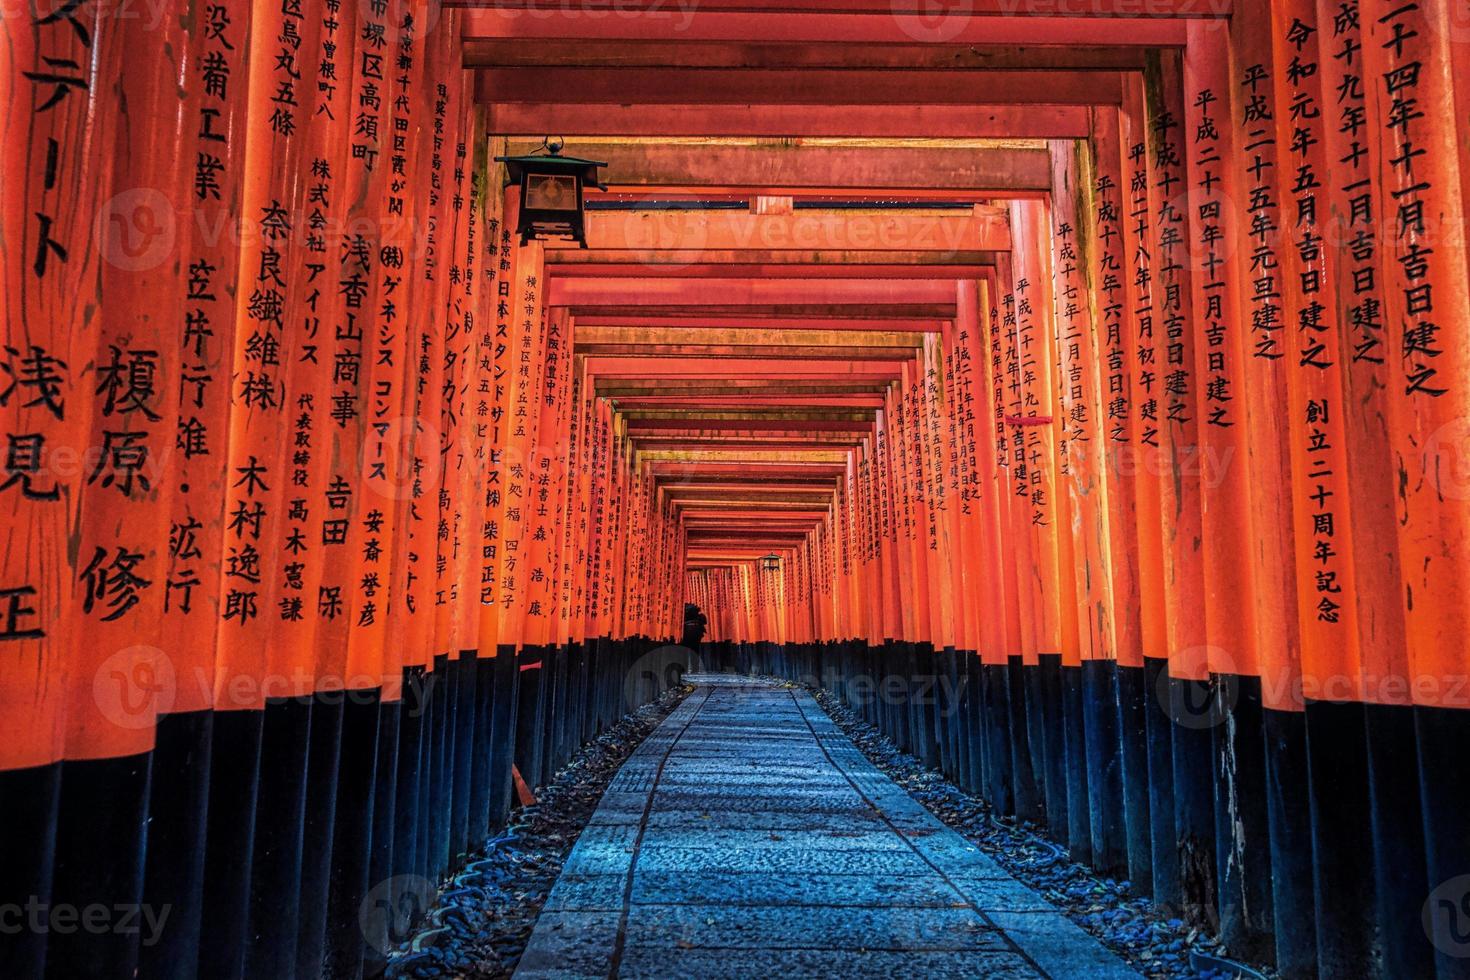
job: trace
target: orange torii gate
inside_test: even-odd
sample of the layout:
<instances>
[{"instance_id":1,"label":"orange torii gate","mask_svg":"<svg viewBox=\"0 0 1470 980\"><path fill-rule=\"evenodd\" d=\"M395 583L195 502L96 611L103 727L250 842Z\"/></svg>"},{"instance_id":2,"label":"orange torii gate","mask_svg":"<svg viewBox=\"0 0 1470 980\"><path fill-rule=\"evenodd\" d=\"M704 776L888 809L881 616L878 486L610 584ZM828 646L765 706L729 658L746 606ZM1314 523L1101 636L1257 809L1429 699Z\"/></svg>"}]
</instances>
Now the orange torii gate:
<instances>
[{"instance_id":1,"label":"orange torii gate","mask_svg":"<svg viewBox=\"0 0 1470 980\"><path fill-rule=\"evenodd\" d=\"M670 680L685 601L704 609L717 663L814 679L999 811L1043 822L1058 841L1283 974L1464 976L1445 889L1470 870L1457 751L1466 736L1466 526L1464 154L1446 121L1465 106L1464 49L1444 3L1096 4L1084 14L981 2L967 18L930 20L889 3L707 1L687 17L522 16L491 5L166 5L157 25L90 1L3 19L5 338L0 363L5 549L0 603L0 779L12 807L0 886L53 904L169 905L178 917L156 946L124 934L24 933L7 959L18 975L374 974L397 936L394 922L358 929L358 910L382 883L446 873L507 818L515 772L534 788L582 743ZM491 157L550 127L606 150L611 190L588 215L588 250L518 240L518 198Z\"/></svg>"}]
</instances>

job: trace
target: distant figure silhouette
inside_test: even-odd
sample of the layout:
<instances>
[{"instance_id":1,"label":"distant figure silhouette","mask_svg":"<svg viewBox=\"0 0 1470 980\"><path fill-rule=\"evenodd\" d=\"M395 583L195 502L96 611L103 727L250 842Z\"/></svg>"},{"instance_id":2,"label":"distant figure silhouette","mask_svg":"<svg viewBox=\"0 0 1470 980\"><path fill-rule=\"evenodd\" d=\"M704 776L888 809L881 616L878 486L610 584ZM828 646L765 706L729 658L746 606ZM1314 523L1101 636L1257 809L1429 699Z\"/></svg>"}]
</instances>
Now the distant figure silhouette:
<instances>
[{"instance_id":1,"label":"distant figure silhouette","mask_svg":"<svg viewBox=\"0 0 1470 980\"><path fill-rule=\"evenodd\" d=\"M685 603L683 632L681 641L682 645L696 651L706 632L707 618L697 605L692 603Z\"/></svg>"}]
</instances>

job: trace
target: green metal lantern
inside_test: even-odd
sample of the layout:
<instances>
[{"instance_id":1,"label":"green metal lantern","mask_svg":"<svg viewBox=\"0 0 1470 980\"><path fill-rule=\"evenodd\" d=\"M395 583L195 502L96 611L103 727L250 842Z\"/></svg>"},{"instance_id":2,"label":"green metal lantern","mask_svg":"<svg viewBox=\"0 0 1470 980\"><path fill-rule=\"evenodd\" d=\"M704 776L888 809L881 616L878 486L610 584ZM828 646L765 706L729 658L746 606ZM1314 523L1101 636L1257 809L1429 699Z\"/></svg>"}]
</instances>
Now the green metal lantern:
<instances>
[{"instance_id":1,"label":"green metal lantern","mask_svg":"<svg viewBox=\"0 0 1470 980\"><path fill-rule=\"evenodd\" d=\"M590 186L600 190L608 189L599 180L598 169L607 163L560 155L564 142L547 138L542 145L543 152L520 156L501 156L494 159L507 165L507 186L518 184L521 192L518 230L522 245L533 240L575 241L583 248L587 247L585 237L584 189Z\"/></svg>"}]
</instances>

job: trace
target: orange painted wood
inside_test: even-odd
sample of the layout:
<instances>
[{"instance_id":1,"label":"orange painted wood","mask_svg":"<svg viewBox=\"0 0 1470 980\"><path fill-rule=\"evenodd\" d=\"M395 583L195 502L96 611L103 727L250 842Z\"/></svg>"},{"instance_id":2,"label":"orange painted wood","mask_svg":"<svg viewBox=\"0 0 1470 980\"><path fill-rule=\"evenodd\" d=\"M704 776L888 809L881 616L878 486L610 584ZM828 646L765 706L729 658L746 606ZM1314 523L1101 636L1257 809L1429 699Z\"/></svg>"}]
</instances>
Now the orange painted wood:
<instances>
[{"instance_id":1,"label":"orange painted wood","mask_svg":"<svg viewBox=\"0 0 1470 980\"><path fill-rule=\"evenodd\" d=\"M1282 271L1286 329L1283 341L1288 389L1287 422L1291 459L1292 501L1303 680L1313 698L1363 700L1364 689L1358 640L1352 521L1346 478L1348 467L1343 388L1344 353L1343 332L1329 287L1342 275L1335 253L1323 248L1327 203L1324 183L1331 178L1331 165L1325 152L1322 108L1327 104L1319 73L1303 77L1291 65L1319 64L1314 3L1289 0L1271 5L1276 105L1293 107L1277 119L1278 192L1283 214Z\"/></svg>"},{"instance_id":2,"label":"orange painted wood","mask_svg":"<svg viewBox=\"0 0 1470 980\"><path fill-rule=\"evenodd\" d=\"M157 33L134 20L98 26L121 52L144 45L158 53L147 69L125 72L115 88L99 70L97 110L114 118L98 132L111 162L80 179L103 181L112 196L98 209L101 258L95 346L69 365L93 396L90 413L83 406L87 449L79 492L78 520L68 536L76 555L76 576L70 615L78 624L65 676L70 690L66 711L65 750L67 759L97 759L137 754L152 748L156 713L169 710L176 683L173 656L182 637L166 638L161 631L174 486L167 469L178 416L179 322L164 312L179 308L187 289L178 256L190 246L190 229L178 221L186 191L183 172L160 163L186 154L193 145L181 123L185 104L178 98L176 77L189 67L187 36L177 19L167 18ZM84 238L73 247L90 247Z\"/></svg>"},{"instance_id":3,"label":"orange painted wood","mask_svg":"<svg viewBox=\"0 0 1470 980\"><path fill-rule=\"evenodd\" d=\"M278 39L289 30L301 36L305 50L315 52L320 21L264 2L252 8L250 51L271 51L278 56L249 58L247 71L231 83L248 85L248 106L243 133L242 233L235 299L236 328L228 381L231 386L230 421L226 451L225 539L221 565L219 648L214 689L216 710L259 710L270 696L290 696L296 654L281 641L282 568L276 558L286 539L291 498L286 432L294 407L289 374L303 353L304 332L298 326L306 295L300 235L308 185L295 178L306 164L307 120L300 104L318 69L315 58L305 59ZM284 85L299 105L279 105L273 101Z\"/></svg>"},{"instance_id":4,"label":"orange painted wood","mask_svg":"<svg viewBox=\"0 0 1470 980\"><path fill-rule=\"evenodd\" d=\"M920 18L894 17L892 11L834 17L830 12L782 14L778 28L769 15L708 11L696 17L634 17L616 20L583 16L580 11L545 10L526 17L519 9L466 9L464 37L509 39L586 38L600 40L765 41L776 35L789 42L829 43L833 42L902 43L933 41L938 30L949 43L1018 44L1116 44L1130 46L1182 45L1186 39L1184 22L1159 19L1104 20L1040 15L1021 18L963 18L957 23L945 18L937 25L926 25Z\"/></svg>"},{"instance_id":5,"label":"orange painted wood","mask_svg":"<svg viewBox=\"0 0 1470 980\"><path fill-rule=\"evenodd\" d=\"M1023 107L996 105L792 106L754 105L692 106L687 104L633 105L605 103L564 104L537 101L491 105L491 131L510 135L541 138L548 118L558 119L566 132L587 136L740 137L1009 138L1057 138L1085 136L1087 108L1082 106L1030 105Z\"/></svg>"},{"instance_id":6,"label":"orange painted wood","mask_svg":"<svg viewBox=\"0 0 1470 980\"><path fill-rule=\"evenodd\" d=\"M1388 431L1388 375L1393 359L1383 304L1388 252L1377 234L1392 199L1389 190L1374 183L1367 104L1368 84L1359 54L1363 36L1359 20L1336 17L1336 6L1319 4L1315 13L1321 89L1335 96L1323 105L1323 139L1327 158L1334 162L1323 179L1325 197L1320 203L1327 259L1338 272L1326 284L1331 299L1322 301L1335 312L1341 333L1342 391L1339 398L1342 435L1349 460L1345 475L1356 583L1358 648L1366 697L1379 703L1405 704L1411 701L1397 533L1396 464Z\"/></svg>"},{"instance_id":7,"label":"orange painted wood","mask_svg":"<svg viewBox=\"0 0 1470 980\"><path fill-rule=\"evenodd\" d=\"M1282 219L1279 198L1272 193L1279 155L1270 121L1278 108L1270 79L1260 77L1272 56L1267 5L1251 3L1248 14L1232 22L1230 34L1231 82L1240 94L1231 101L1235 148L1232 159L1238 209L1236 247L1242 258L1242 278L1250 287L1240 292L1242 324L1249 324L1241 375L1252 522L1251 575L1256 591L1255 631L1265 706L1280 710L1301 710L1301 648L1295 573L1296 556L1291 523L1282 516L1291 513L1292 488L1285 421L1279 408L1286 402L1284 370L1276 350L1276 325L1282 317L1278 240L1274 230Z\"/></svg>"},{"instance_id":8,"label":"orange painted wood","mask_svg":"<svg viewBox=\"0 0 1470 980\"><path fill-rule=\"evenodd\" d=\"M1198 427L1198 450L1193 465L1198 473L1201 497L1201 558L1203 579L1206 658L1212 672L1228 675L1258 676L1260 671L1255 622L1259 600L1248 554L1248 542L1253 540L1246 414L1242 374L1250 325L1243 317L1241 298L1251 281L1244 258L1234 244L1238 234L1238 175L1231 163L1238 143L1228 107L1233 93L1225 32L1193 29L1182 67L1185 111L1183 137L1189 198L1188 243L1192 309L1202 329L1196 330L1193 357L1193 401Z\"/></svg>"},{"instance_id":9,"label":"orange painted wood","mask_svg":"<svg viewBox=\"0 0 1470 980\"><path fill-rule=\"evenodd\" d=\"M1398 472L1397 526L1405 626L1415 703L1447 707L1464 706L1461 686L1466 660L1463 637L1470 618L1470 500L1463 477L1466 408L1463 381L1470 373L1470 345L1464 341L1470 317L1470 294L1463 251L1449 246L1445 237L1462 224L1465 205L1462 152L1457 127L1444 125L1432 112L1402 122L1395 105L1411 98L1425 108L1453 105L1457 87L1447 67L1456 63L1451 49L1450 12L1441 2L1406 8L1375 1L1362 4L1364 76L1373 80L1367 102L1370 131L1376 131L1370 166L1384 193L1384 297L1391 352L1387 382L1390 441ZM1402 157L1406 141L1423 154Z\"/></svg>"},{"instance_id":10,"label":"orange painted wood","mask_svg":"<svg viewBox=\"0 0 1470 980\"><path fill-rule=\"evenodd\" d=\"M1195 332L1189 251L1188 199L1185 164L1187 150L1181 58L1177 52L1162 52L1157 80L1152 79L1146 107L1150 135L1147 160L1152 231L1154 340L1160 446L1158 475L1168 657L1171 676L1199 680L1207 679L1210 667L1204 624L1204 581L1201 557L1201 476L1199 470L1199 390L1194 371Z\"/></svg>"},{"instance_id":11,"label":"orange painted wood","mask_svg":"<svg viewBox=\"0 0 1470 980\"><path fill-rule=\"evenodd\" d=\"M1102 381L1103 343L1090 288L1093 270L1086 261L1092 239L1091 189L1095 184L1088 159L1084 167L1082 146L1053 142L1052 257L1058 361L1058 401L1062 423L1061 466L1058 476L1059 490L1066 495L1071 517L1070 526L1062 526L1062 536L1073 539L1073 559L1060 570L1064 576L1071 572L1077 607L1078 659L1114 659L1114 599L1105 474ZM1111 226L1115 241L1119 233L1115 221Z\"/></svg>"},{"instance_id":12,"label":"orange painted wood","mask_svg":"<svg viewBox=\"0 0 1470 980\"><path fill-rule=\"evenodd\" d=\"M178 346L180 354L179 428L174 440L173 497L162 627L163 635L191 637L170 656L177 682L171 709L178 712L199 711L213 706L228 472L223 463L227 447L232 384L229 379L236 339L235 294L239 271L239 237L229 232L241 221L241 186L245 163L243 134L248 95L246 49L252 7L219 12L196 23L190 33L184 117L179 124L196 139L194 162L179 218L190 230ZM201 68L205 59L218 68L208 74Z\"/></svg>"},{"instance_id":13,"label":"orange painted wood","mask_svg":"<svg viewBox=\"0 0 1470 980\"><path fill-rule=\"evenodd\" d=\"M1109 654L1123 666L1142 667L1143 648L1137 518L1137 470L1127 463L1132 459L1131 419L1137 409L1130 400L1131 382L1135 369L1132 347L1128 344L1130 280L1124 235L1126 196L1119 116L1113 109L1097 109L1094 116L1093 153L1085 198L1093 241L1089 254L1093 261L1089 300L1093 305L1095 342L1099 366L1098 435L1093 450L1105 486L1106 508L1108 586L1112 596L1111 637L1104 634Z\"/></svg>"},{"instance_id":14,"label":"orange painted wood","mask_svg":"<svg viewBox=\"0 0 1470 980\"><path fill-rule=\"evenodd\" d=\"M1141 603L1142 656L1160 659L1168 657L1165 614L1162 528L1159 520L1160 508L1161 426L1159 361L1160 331L1154 313L1153 213L1148 198L1147 143L1150 131L1141 78L1131 83L1119 118L1125 179L1123 238L1128 275L1123 332L1133 369L1129 377L1129 446L1117 454L1117 465L1124 474L1134 474L1137 547Z\"/></svg>"}]
</instances>

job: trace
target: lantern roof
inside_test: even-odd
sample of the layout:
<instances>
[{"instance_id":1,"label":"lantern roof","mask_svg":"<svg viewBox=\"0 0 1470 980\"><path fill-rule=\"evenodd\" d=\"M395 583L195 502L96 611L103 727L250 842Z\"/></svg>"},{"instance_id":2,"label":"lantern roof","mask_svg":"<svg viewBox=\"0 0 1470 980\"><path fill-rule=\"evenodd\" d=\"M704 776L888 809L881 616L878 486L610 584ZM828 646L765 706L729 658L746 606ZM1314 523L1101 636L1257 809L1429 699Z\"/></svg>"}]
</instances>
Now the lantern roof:
<instances>
[{"instance_id":1,"label":"lantern roof","mask_svg":"<svg viewBox=\"0 0 1470 980\"><path fill-rule=\"evenodd\" d=\"M607 162L560 155L561 144L543 144L544 152L515 156L496 156L494 161L506 163L509 183L519 183L525 173L559 175L570 175L579 177L585 186L593 186L605 191L607 187L598 178L598 168L607 166Z\"/></svg>"}]
</instances>

